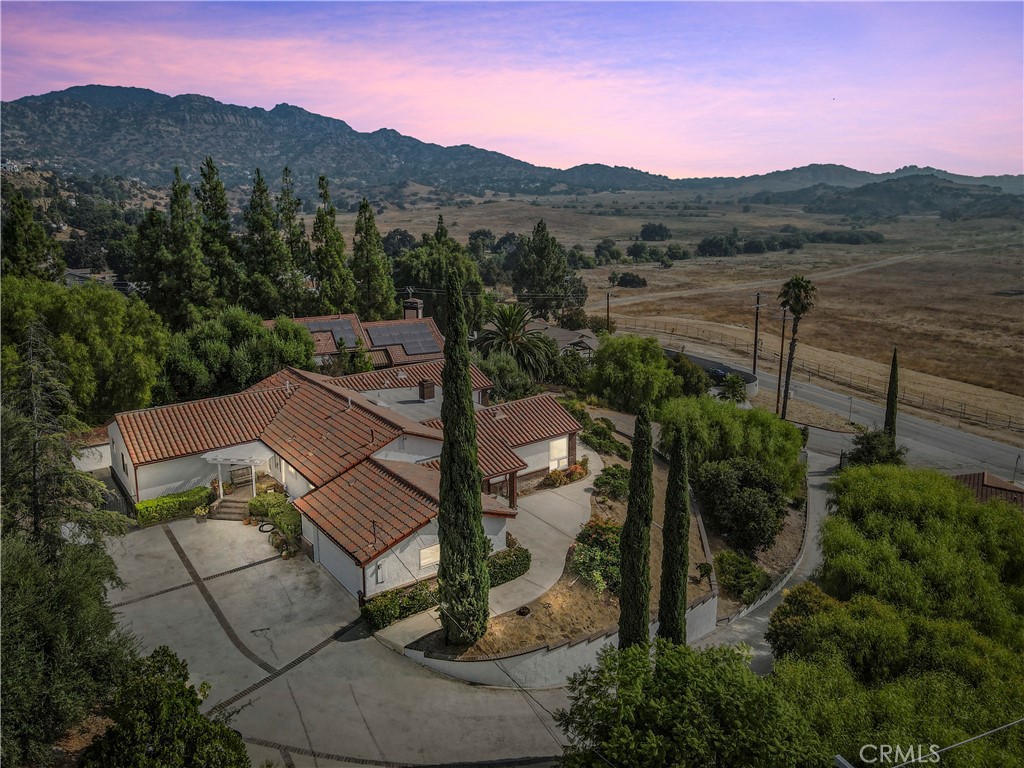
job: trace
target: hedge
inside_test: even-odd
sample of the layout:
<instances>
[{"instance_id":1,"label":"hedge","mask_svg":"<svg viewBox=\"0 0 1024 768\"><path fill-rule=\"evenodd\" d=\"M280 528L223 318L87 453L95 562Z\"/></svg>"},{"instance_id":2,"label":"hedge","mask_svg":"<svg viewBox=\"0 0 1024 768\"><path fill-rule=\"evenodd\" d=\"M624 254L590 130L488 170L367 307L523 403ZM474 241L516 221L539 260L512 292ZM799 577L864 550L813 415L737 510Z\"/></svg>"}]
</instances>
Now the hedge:
<instances>
[{"instance_id":1,"label":"hedge","mask_svg":"<svg viewBox=\"0 0 1024 768\"><path fill-rule=\"evenodd\" d=\"M436 587L425 582L419 582L409 587L401 587L381 593L366 601L361 609L361 615L372 631L377 631L405 618L436 606L439 602ZM529 550L519 545L501 551L491 556L487 562L492 587L508 582L524 574L529 570L532 560L532 556Z\"/></svg>"},{"instance_id":2,"label":"hedge","mask_svg":"<svg viewBox=\"0 0 1024 768\"><path fill-rule=\"evenodd\" d=\"M301 515L282 493L269 492L254 496L248 503L248 509L251 516L269 519L293 546L297 546L301 535Z\"/></svg>"},{"instance_id":3,"label":"hedge","mask_svg":"<svg viewBox=\"0 0 1024 768\"><path fill-rule=\"evenodd\" d=\"M508 582L528 572L532 562L532 556L530 551L523 546L503 550L491 556L487 561L487 565L490 577L490 586L494 587Z\"/></svg>"},{"instance_id":4,"label":"hedge","mask_svg":"<svg viewBox=\"0 0 1024 768\"><path fill-rule=\"evenodd\" d=\"M136 515L138 523L144 526L193 515L196 508L208 505L212 502L214 495L212 489L208 486L200 486L185 491L166 495L150 500L142 501L136 504Z\"/></svg>"}]
</instances>

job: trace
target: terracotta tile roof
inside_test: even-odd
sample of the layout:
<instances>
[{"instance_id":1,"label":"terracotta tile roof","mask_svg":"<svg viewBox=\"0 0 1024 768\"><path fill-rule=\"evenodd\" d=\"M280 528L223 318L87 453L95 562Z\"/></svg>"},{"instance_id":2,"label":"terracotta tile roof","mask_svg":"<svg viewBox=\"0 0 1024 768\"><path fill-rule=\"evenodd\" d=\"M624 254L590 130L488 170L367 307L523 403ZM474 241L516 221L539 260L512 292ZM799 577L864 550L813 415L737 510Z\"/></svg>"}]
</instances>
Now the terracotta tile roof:
<instances>
[{"instance_id":1,"label":"terracotta tile roof","mask_svg":"<svg viewBox=\"0 0 1024 768\"><path fill-rule=\"evenodd\" d=\"M368 459L327 484L296 500L295 505L308 519L351 556L362 567L429 523L438 512L437 485L440 477L431 470L398 463ZM488 514L512 516L512 512L485 498Z\"/></svg>"},{"instance_id":2,"label":"terracotta tile roof","mask_svg":"<svg viewBox=\"0 0 1024 768\"><path fill-rule=\"evenodd\" d=\"M412 388L417 386L420 381L425 379L431 381L439 388L442 384L442 373L444 364L443 360L401 366L384 370L354 374L334 378L329 381L335 385L359 391ZM494 388L489 378L475 366L470 366L471 387L474 391ZM399 374L404 374L405 378L398 378Z\"/></svg>"},{"instance_id":3,"label":"terracotta tile roof","mask_svg":"<svg viewBox=\"0 0 1024 768\"><path fill-rule=\"evenodd\" d=\"M82 447L90 448L99 446L109 444L110 440L108 429L109 424L113 423L113 418L103 425L72 435Z\"/></svg>"},{"instance_id":4,"label":"terracotta tile roof","mask_svg":"<svg viewBox=\"0 0 1024 768\"><path fill-rule=\"evenodd\" d=\"M265 387L261 390L117 414L114 419L124 440L133 464L137 467L144 464L198 453L256 440L297 390L280 387Z\"/></svg>"},{"instance_id":5,"label":"terracotta tile roof","mask_svg":"<svg viewBox=\"0 0 1024 768\"><path fill-rule=\"evenodd\" d=\"M986 502L992 499L999 499L1020 507L1024 508L1024 489L1006 481L999 477L987 472L978 472L955 476L956 480L969 488L980 502Z\"/></svg>"},{"instance_id":6,"label":"terracotta tile roof","mask_svg":"<svg viewBox=\"0 0 1024 768\"><path fill-rule=\"evenodd\" d=\"M351 324L356 337L362 340L367 347L370 347L370 342L364 330L358 315L350 313L348 314L336 314L306 317L290 318L295 322L301 325L306 326L318 322L328 322L334 320L349 320ZM273 319L263 321L263 325L272 329L277 321ZM318 332L312 332L315 341ZM333 353L338 351L335 343ZM333 335L328 331L321 332L331 334L333 343ZM328 354L318 352L315 354Z\"/></svg>"},{"instance_id":7,"label":"terracotta tile roof","mask_svg":"<svg viewBox=\"0 0 1024 768\"><path fill-rule=\"evenodd\" d=\"M315 332L311 332L315 347L314 352L315 355L325 355L336 354L338 350L333 334L326 331L319 331Z\"/></svg>"},{"instance_id":8,"label":"terracotta tile roof","mask_svg":"<svg viewBox=\"0 0 1024 768\"><path fill-rule=\"evenodd\" d=\"M386 349L371 349L369 353L371 361L375 369L380 368L392 367L392 360Z\"/></svg>"},{"instance_id":9,"label":"terracotta tile roof","mask_svg":"<svg viewBox=\"0 0 1024 768\"><path fill-rule=\"evenodd\" d=\"M525 469L526 465L511 449L581 431L582 427L558 402L554 395L542 394L532 397L509 402L476 411L478 456L481 471L485 479ZM423 422L428 426L440 428L444 425L439 418Z\"/></svg>"}]
</instances>

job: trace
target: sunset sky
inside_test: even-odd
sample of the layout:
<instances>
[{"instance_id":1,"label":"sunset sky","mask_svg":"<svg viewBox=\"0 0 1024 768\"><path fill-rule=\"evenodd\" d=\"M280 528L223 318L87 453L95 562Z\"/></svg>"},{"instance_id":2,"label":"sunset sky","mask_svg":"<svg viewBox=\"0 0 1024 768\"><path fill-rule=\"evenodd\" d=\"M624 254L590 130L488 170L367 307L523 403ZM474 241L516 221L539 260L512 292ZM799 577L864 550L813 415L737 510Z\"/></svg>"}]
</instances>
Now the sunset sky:
<instances>
[{"instance_id":1,"label":"sunset sky","mask_svg":"<svg viewBox=\"0 0 1024 768\"><path fill-rule=\"evenodd\" d=\"M270 109L281 101L343 120L362 132L388 127L422 140L447 145L470 144L541 165L563 168L587 162L629 166L674 177L755 174L813 163L839 163L878 173L913 163L971 175L1024 172L1024 5L1020 3L332 3L101 3L3 2L0 8L3 101L89 83L146 87L167 94L200 93L227 103Z\"/></svg>"}]
</instances>

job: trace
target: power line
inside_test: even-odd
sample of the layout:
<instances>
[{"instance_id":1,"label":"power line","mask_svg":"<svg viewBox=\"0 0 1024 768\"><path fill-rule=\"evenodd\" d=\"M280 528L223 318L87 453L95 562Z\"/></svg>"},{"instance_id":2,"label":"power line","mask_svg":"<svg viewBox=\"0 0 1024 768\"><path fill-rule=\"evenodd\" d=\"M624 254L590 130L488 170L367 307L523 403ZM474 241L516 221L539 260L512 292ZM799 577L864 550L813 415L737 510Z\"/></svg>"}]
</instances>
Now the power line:
<instances>
[{"instance_id":1,"label":"power line","mask_svg":"<svg viewBox=\"0 0 1024 768\"><path fill-rule=\"evenodd\" d=\"M894 767L897 768L904 768L915 763L919 763L926 758L930 760L933 756L964 745L988 736L1000 731L1022 723L1024 723L1024 717L997 727L986 732L969 738L960 742L956 743L935 751L920 755L919 757Z\"/></svg>"}]
</instances>

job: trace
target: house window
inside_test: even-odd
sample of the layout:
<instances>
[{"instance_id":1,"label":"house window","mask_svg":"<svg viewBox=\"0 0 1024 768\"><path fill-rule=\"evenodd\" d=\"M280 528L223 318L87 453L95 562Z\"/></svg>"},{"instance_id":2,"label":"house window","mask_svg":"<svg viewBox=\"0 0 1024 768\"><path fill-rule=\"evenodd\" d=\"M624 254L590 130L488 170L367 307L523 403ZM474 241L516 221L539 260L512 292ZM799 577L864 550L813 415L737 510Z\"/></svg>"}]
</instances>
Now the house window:
<instances>
[{"instance_id":1,"label":"house window","mask_svg":"<svg viewBox=\"0 0 1024 768\"><path fill-rule=\"evenodd\" d=\"M549 470L564 469L568 467L568 435L549 442Z\"/></svg>"},{"instance_id":2,"label":"house window","mask_svg":"<svg viewBox=\"0 0 1024 768\"><path fill-rule=\"evenodd\" d=\"M375 569L375 582L378 584L383 584L386 579L386 563L381 562L376 564Z\"/></svg>"},{"instance_id":3,"label":"house window","mask_svg":"<svg viewBox=\"0 0 1024 768\"><path fill-rule=\"evenodd\" d=\"M127 465L124 453L122 451L121 455L122 467L124 476L127 478L128 474L127 469Z\"/></svg>"},{"instance_id":4,"label":"house window","mask_svg":"<svg viewBox=\"0 0 1024 768\"><path fill-rule=\"evenodd\" d=\"M439 563L440 555L440 544L434 544L436 545L425 547L420 549L420 568L424 568Z\"/></svg>"},{"instance_id":5,"label":"house window","mask_svg":"<svg viewBox=\"0 0 1024 768\"><path fill-rule=\"evenodd\" d=\"M281 461L280 457L275 454L270 457L269 466L272 473L276 473L276 476L279 476L281 472Z\"/></svg>"}]
</instances>

